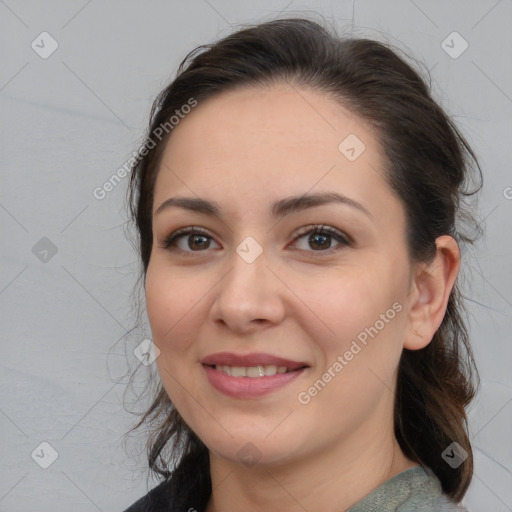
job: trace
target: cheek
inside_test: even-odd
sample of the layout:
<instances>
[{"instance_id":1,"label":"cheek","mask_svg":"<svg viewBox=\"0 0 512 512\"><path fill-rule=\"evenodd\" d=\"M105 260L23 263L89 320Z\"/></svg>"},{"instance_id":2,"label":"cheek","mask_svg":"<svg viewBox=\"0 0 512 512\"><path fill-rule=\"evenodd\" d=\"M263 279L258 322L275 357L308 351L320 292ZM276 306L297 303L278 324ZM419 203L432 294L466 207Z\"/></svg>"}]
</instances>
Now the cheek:
<instances>
[{"instance_id":1,"label":"cheek","mask_svg":"<svg viewBox=\"0 0 512 512\"><path fill-rule=\"evenodd\" d=\"M186 280L173 269L172 273L159 266L149 264L145 285L146 307L154 342L162 352L179 351L187 347L193 326L198 324L192 320L199 310L198 303L201 292L193 279L187 276Z\"/></svg>"},{"instance_id":2,"label":"cheek","mask_svg":"<svg viewBox=\"0 0 512 512\"><path fill-rule=\"evenodd\" d=\"M200 292L189 275L185 281L174 268L171 272L163 266L154 264L148 268L145 289L147 313L151 329L153 341L160 351L156 364L163 386L171 401L187 419L191 419L189 396L186 390L196 396L198 391L194 389L194 382L190 380L190 371L197 362L196 346L197 330L201 324L198 316L205 313L201 309Z\"/></svg>"},{"instance_id":3,"label":"cheek","mask_svg":"<svg viewBox=\"0 0 512 512\"><path fill-rule=\"evenodd\" d=\"M348 349L352 341L358 339L363 342L369 337L368 330L375 334L375 328L379 333L379 338L384 338L401 325L401 320L397 323L401 301L401 285L388 269L358 269L354 267L333 279L317 280L315 286L307 286L307 303L313 311L318 312L319 326L324 325L322 340L323 347L326 352L337 352Z\"/></svg>"},{"instance_id":4,"label":"cheek","mask_svg":"<svg viewBox=\"0 0 512 512\"><path fill-rule=\"evenodd\" d=\"M317 368L308 388L303 389L303 398L311 397L311 408L308 417L322 414L326 425L339 424L339 418L347 416L347 409L351 411L351 420L347 417L346 421L362 421L393 388L396 370L402 350L402 342L406 324L403 284L393 273L384 271L384 266L378 272L365 268L358 274L355 270L339 276L336 282L323 283L318 292L309 294L311 309L318 312L318 316L328 329L322 329L323 335L314 338L318 350L322 352L322 364ZM326 426L325 436L330 427Z\"/></svg>"}]
</instances>

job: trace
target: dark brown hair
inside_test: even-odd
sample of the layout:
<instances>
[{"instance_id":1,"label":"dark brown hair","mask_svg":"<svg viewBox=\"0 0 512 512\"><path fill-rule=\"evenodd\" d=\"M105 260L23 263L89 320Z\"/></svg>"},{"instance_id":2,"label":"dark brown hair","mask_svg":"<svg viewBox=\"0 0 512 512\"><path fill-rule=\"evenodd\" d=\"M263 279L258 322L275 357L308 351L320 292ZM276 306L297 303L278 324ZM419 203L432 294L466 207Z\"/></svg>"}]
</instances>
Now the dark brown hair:
<instances>
[{"instance_id":1,"label":"dark brown hair","mask_svg":"<svg viewBox=\"0 0 512 512\"><path fill-rule=\"evenodd\" d=\"M413 261L429 262L435 253L435 239L443 234L451 235L460 243L474 241L461 230L462 222L473 220L465 207L467 198L477 191L468 191L472 169L480 172L474 153L453 123L433 99L425 82L397 51L380 42L358 38L340 38L314 22L303 19L281 19L245 28L212 44L198 47L185 58L179 67L176 78L159 95L153 105L146 143L148 148L153 132L192 98L199 102L218 93L246 85L269 85L283 81L323 92L334 98L374 127L387 157L386 179L402 200L406 213L409 254ZM395 402L395 435L406 456L431 469L441 481L444 492L455 500L460 500L467 489L473 473L472 451L467 431L466 407L474 396L477 377L464 319L461 295L457 284L451 294L444 320L430 343L420 351L404 350L400 361ZM200 495L199 507L207 503L211 490L207 449L183 421L161 386L156 397L135 428L148 421L154 428L148 442L149 467L155 472L170 479L175 490L184 496L191 489ZM139 158L133 167L129 195L132 218L136 224L144 277L151 257L153 191L159 160L169 133L155 147ZM469 455L459 467L453 469L442 457L442 452L455 440ZM166 451L174 459L175 469L171 471Z\"/></svg>"}]
</instances>

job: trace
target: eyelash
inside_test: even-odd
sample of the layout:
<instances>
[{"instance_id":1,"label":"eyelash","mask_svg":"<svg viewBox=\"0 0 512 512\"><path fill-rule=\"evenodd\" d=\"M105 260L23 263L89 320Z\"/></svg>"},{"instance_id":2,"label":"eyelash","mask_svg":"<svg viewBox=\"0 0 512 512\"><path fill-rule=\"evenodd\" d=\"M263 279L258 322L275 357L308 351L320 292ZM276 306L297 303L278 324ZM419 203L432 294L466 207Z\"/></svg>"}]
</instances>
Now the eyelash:
<instances>
[{"instance_id":1,"label":"eyelash","mask_svg":"<svg viewBox=\"0 0 512 512\"><path fill-rule=\"evenodd\" d=\"M327 234L340 244L325 250L309 250L297 249L303 251L310 253L315 257L322 256L326 254L330 255L339 251L346 247L354 247L354 241L349 237L336 229L322 225L312 225L301 228L294 238L294 242L307 235L320 234ZM162 244L162 248L171 250L175 250L184 253L198 253L206 251L185 251L176 248L176 241L185 236L202 235L208 238L213 239L205 230L199 227L192 226L180 229L174 232L165 239Z\"/></svg>"}]
</instances>

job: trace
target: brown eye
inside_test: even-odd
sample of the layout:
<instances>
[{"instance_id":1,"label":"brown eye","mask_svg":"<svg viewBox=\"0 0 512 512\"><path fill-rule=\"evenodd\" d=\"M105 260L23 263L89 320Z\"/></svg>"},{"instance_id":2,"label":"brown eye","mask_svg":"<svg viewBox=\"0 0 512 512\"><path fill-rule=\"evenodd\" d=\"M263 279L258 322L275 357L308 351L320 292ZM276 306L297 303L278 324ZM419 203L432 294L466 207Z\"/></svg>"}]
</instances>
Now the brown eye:
<instances>
[{"instance_id":1,"label":"brown eye","mask_svg":"<svg viewBox=\"0 0 512 512\"><path fill-rule=\"evenodd\" d=\"M201 230L197 228L184 228L174 232L166 239L162 245L163 248L171 250L176 250L184 252L201 252L211 247L212 242L219 248L220 246L214 241L212 237Z\"/></svg>"},{"instance_id":2,"label":"brown eye","mask_svg":"<svg viewBox=\"0 0 512 512\"><path fill-rule=\"evenodd\" d=\"M351 239L334 228L322 226L313 226L308 229L297 236L295 245L297 249L304 251L321 253L341 250L344 247L352 245Z\"/></svg>"},{"instance_id":3,"label":"brown eye","mask_svg":"<svg viewBox=\"0 0 512 512\"><path fill-rule=\"evenodd\" d=\"M314 233L309 236L308 242L312 248L325 250L330 248L331 241L331 236L327 234L318 233Z\"/></svg>"},{"instance_id":4,"label":"brown eye","mask_svg":"<svg viewBox=\"0 0 512 512\"><path fill-rule=\"evenodd\" d=\"M206 236L201 234L202 235L193 234L195 235L189 235L187 238L188 243L188 247L194 251L204 249L209 247L210 243L210 239Z\"/></svg>"}]
</instances>

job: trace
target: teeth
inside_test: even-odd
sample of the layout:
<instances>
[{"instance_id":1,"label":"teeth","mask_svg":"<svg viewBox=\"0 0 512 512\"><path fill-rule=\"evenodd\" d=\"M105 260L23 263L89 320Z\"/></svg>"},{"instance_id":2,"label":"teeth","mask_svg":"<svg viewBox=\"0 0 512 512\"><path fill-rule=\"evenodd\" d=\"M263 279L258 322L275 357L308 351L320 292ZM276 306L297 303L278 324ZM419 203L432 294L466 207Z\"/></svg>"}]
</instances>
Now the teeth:
<instances>
[{"instance_id":1,"label":"teeth","mask_svg":"<svg viewBox=\"0 0 512 512\"><path fill-rule=\"evenodd\" d=\"M261 365L249 367L238 367L222 365L216 365L215 369L224 373L230 376L237 377L242 377L257 378L265 376L270 376L274 375L278 373L282 374L287 372L287 367L278 367L274 365Z\"/></svg>"},{"instance_id":2,"label":"teeth","mask_svg":"<svg viewBox=\"0 0 512 512\"><path fill-rule=\"evenodd\" d=\"M230 370L230 375L234 377L246 377L247 375L247 368L243 367L231 367Z\"/></svg>"},{"instance_id":3,"label":"teeth","mask_svg":"<svg viewBox=\"0 0 512 512\"><path fill-rule=\"evenodd\" d=\"M265 375L270 376L275 375L277 372L277 366L273 365L267 365L263 368L265 368ZM286 367L285 370L286 372Z\"/></svg>"},{"instance_id":4,"label":"teeth","mask_svg":"<svg viewBox=\"0 0 512 512\"><path fill-rule=\"evenodd\" d=\"M261 365L256 367L249 367L245 369L245 375L241 375L244 376L250 377L252 378L261 377L265 375L264 369Z\"/></svg>"}]
</instances>

